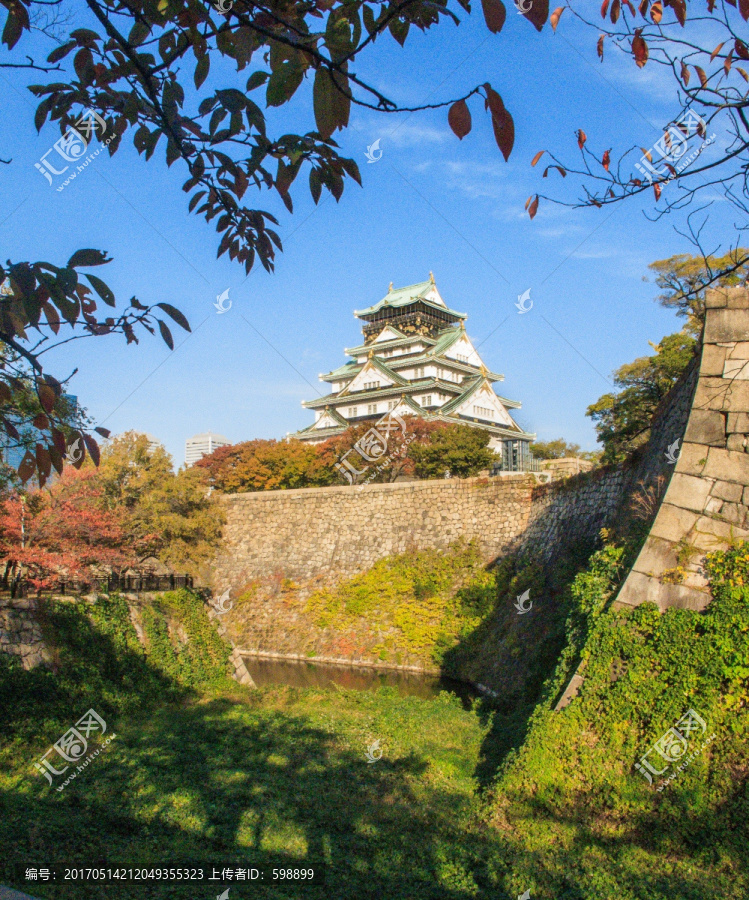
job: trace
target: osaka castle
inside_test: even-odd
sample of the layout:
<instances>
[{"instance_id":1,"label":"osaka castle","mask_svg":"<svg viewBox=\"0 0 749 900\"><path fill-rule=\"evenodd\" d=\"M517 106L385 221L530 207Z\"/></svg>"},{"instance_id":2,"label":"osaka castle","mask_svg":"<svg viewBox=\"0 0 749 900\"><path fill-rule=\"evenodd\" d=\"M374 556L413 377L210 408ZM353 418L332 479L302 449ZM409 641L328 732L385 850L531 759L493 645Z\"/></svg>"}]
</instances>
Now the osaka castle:
<instances>
[{"instance_id":1,"label":"osaka castle","mask_svg":"<svg viewBox=\"0 0 749 900\"><path fill-rule=\"evenodd\" d=\"M429 280L401 288L390 287L385 297L371 307L353 313L362 323L363 343L345 350L349 359L344 365L318 378L331 384L331 393L318 399L303 401L302 406L315 412L315 422L292 436L305 441L320 442L341 433L350 426L376 420L391 411L401 416L419 416L426 420L466 424L488 431L491 437L489 446L499 455L502 469L512 470L525 469L530 456L528 445L536 436L523 431L511 416L510 410L521 408L521 403L496 394L493 385L504 380L504 376L488 370L465 330L466 314L449 308L443 301L431 273Z\"/></svg>"}]
</instances>

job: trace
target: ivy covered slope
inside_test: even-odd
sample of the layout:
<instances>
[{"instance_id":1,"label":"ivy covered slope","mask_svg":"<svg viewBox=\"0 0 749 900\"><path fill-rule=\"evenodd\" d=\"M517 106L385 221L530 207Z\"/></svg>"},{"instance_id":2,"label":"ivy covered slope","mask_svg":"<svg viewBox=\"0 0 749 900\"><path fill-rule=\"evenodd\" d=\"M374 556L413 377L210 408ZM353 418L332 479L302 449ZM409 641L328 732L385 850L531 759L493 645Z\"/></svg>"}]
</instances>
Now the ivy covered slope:
<instances>
[{"instance_id":1,"label":"ivy covered slope","mask_svg":"<svg viewBox=\"0 0 749 900\"><path fill-rule=\"evenodd\" d=\"M749 543L708 555L707 564L714 600L704 613L672 609L662 614L651 604L617 611L606 607L618 579L620 551L609 546L595 554L587 571L575 578L567 646L556 675L545 687L545 698L532 717L523 746L509 755L492 789L493 819L514 849L516 874L523 875L533 897L576 898L615 897L621 900L692 898L743 900L749 895L749 805L747 741L749 730ZM650 784L634 766L691 709L705 722L690 734L687 750L669 766L655 750L647 758L657 770L667 769ZM584 679L579 695L561 713L550 708L579 658Z\"/></svg>"},{"instance_id":2,"label":"ivy covered slope","mask_svg":"<svg viewBox=\"0 0 749 900\"><path fill-rule=\"evenodd\" d=\"M57 724L64 732L70 725L70 716L93 707L105 717L132 713L159 700L177 700L193 689L205 690L234 684L228 679L230 649L218 636L206 615L200 598L191 591L181 590L162 594L158 600L144 604L135 615L141 620L146 644L139 642L127 601L120 596L100 597L94 604L83 601L48 601L40 609L45 641L52 654L52 665L25 672L16 658L0 653L0 726L6 738L14 736L21 741Z\"/></svg>"}]
</instances>

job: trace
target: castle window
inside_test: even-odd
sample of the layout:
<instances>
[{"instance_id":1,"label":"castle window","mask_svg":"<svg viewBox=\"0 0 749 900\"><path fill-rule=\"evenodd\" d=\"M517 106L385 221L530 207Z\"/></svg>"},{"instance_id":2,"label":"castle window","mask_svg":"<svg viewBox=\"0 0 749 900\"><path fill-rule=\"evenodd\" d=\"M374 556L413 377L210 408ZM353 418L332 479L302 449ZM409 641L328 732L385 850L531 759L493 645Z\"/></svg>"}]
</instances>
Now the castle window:
<instances>
[{"instance_id":1,"label":"castle window","mask_svg":"<svg viewBox=\"0 0 749 900\"><path fill-rule=\"evenodd\" d=\"M369 382L364 382L364 389L367 390L379 388L381 382L377 381L373 381Z\"/></svg>"},{"instance_id":2,"label":"castle window","mask_svg":"<svg viewBox=\"0 0 749 900\"><path fill-rule=\"evenodd\" d=\"M348 417L351 418L356 417L358 414L358 407L354 406L355 407L349 407L347 413Z\"/></svg>"},{"instance_id":3,"label":"castle window","mask_svg":"<svg viewBox=\"0 0 749 900\"><path fill-rule=\"evenodd\" d=\"M418 379L419 378L425 378L425 369L422 365L422 367L416 367L414 370L414 378Z\"/></svg>"},{"instance_id":4,"label":"castle window","mask_svg":"<svg viewBox=\"0 0 749 900\"><path fill-rule=\"evenodd\" d=\"M456 354L457 358L458 361L464 363L468 364L468 357L464 354Z\"/></svg>"},{"instance_id":5,"label":"castle window","mask_svg":"<svg viewBox=\"0 0 749 900\"><path fill-rule=\"evenodd\" d=\"M432 404L432 397L431 395L427 395L422 398L422 404L420 404L424 407L431 406Z\"/></svg>"},{"instance_id":6,"label":"castle window","mask_svg":"<svg viewBox=\"0 0 749 900\"><path fill-rule=\"evenodd\" d=\"M393 401L388 401L387 406L388 411L395 409L398 404L398 403L397 399Z\"/></svg>"},{"instance_id":7,"label":"castle window","mask_svg":"<svg viewBox=\"0 0 749 900\"><path fill-rule=\"evenodd\" d=\"M368 415L376 414L377 412L377 405L376 403L374 404L369 404L367 407L367 411Z\"/></svg>"},{"instance_id":8,"label":"castle window","mask_svg":"<svg viewBox=\"0 0 749 900\"><path fill-rule=\"evenodd\" d=\"M474 405L473 410L475 415L485 418L489 419L493 418L493 411L491 408L487 408Z\"/></svg>"}]
</instances>

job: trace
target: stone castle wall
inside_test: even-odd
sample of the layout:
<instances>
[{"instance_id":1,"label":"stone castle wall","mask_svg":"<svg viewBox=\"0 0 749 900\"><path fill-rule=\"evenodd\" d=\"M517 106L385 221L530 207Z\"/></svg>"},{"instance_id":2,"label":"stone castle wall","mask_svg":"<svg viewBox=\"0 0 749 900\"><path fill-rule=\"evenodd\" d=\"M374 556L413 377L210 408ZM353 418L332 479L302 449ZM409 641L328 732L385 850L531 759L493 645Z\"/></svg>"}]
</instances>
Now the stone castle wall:
<instances>
[{"instance_id":1,"label":"stone castle wall","mask_svg":"<svg viewBox=\"0 0 749 900\"><path fill-rule=\"evenodd\" d=\"M477 539L487 560L492 559L510 547L524 531L530 511L533 481L525 475L502 478L473 478L367 485L360 488L347 486L249 493L223 496L227 514L223 546L216 564L215 587L220 590L254 578L278 575L295 580L305 580L326 575L343 576L362 571L381 558L415 547L445 549L460 538Z\"/></svg>"},{"instance_id":2,"label":"stone castle wall","mask_svg":"<svg viewBox=\"0 0 749 900\"><path fill-rule=\"evenodd\" d=\"M223 546L216 564L214 586L219 592L258 578L289 578L298 582L323 577L343 577L365 570L381 558L413 548L445 549L459 538L478 540L487 561L519 547L549 562L577 544L595 542L602 527L611 527L625 512L633 492L654 485L661 494L673 470L666 451L684 432L696 383L697 368L693 365L665 400L656 417L650 442L630 466L595 470L545 485L537 485L531 476L518 475L490 478L457 479L258 492L223 496L227 514Z\"/></svg>"},{"instance_id":3,"label":"stone castle wall","mask_svg":"<svg viewBox=\"0 0 749 900\"><path fill-rule=\"evenodd\" d=\"M703 609L709 602L710 596L702 569L705 553L727 547L731 541L749 539L749 292L744 287L708 291L706 301L706 315L698 382L685 431L683 441L673 475L647 539L617 598L618 604L637 605L647 600L655 603L662 609L673 607Z\"/></svg>"},{"instance_id":4,"label":"stone castle wall","mask_svg":"<svg viewBox=\"0 0 749 900\"><path fill-rule=\"evenodd\" d=\"M24 669L32 669L42 662L48 662L50 657L44 644L40 625L35 615L37 600L30 598L0 599L0 651L19 657Z\"/></svg>"}]
</instances>

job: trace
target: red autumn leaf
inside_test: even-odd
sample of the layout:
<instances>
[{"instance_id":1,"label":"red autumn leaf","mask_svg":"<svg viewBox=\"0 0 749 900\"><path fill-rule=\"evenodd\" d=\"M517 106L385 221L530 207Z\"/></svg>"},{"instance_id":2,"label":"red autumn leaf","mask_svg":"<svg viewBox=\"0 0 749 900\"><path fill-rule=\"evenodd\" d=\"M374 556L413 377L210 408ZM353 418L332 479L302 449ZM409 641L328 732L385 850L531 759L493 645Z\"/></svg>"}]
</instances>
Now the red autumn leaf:
<instances>
[{"instance_id":1,"label":"red autumn leaf","mask_svg":"<svg viewBox=\"0 0 749 900\"><path fill-rule=\"evenodd\" d=\"M84 433L83 437L85 445L94 464L98 467L100 462L100 455L98 443L96 441L92 436Z\"/></svg>"},{"instance_id":2,"label":"red autumn leaf","mask_svg":"<svg viewBox=\"0 0 749 900\"><path fill-rule=\"evenodd\" d=\"M604 54L604 43L605 35L601 34L598 40L597 45L597 52L599 57L603 62Z\"/></svg>"},{"instance_id":3,"label":"red autumn leaf","mask_svg":"<svg viewBox=\"0 0 749 900\"><path fill-rule=\"evenodd\" d=\"M712 62L718 54L722 48L724 46L725 42L721 42L712 52L712 53L710 57L710 62Z\"/></svg>"},{"instance_id":4,"label":"red autumn leaf","mask_svg":"<svg viewBox=\"0 0 749 900\"><path fill-rule=\"evenodd\" d=\"M645 18L648 10L649 0L642 0L639 7L639 11L642 17Z\"/></svg>"},{"instance_id":5,"label":"red autumn leaf","mask_svg":"<svg viewBox=\"0 0 749 900\"><path fill-rule=\"evenodd\" d=\"M658 1L652 4L650 12L652 20L655 24L660 24L662 17L662 5L660 0L656 0Z\"/></svg>"},{"instance_id":6,"label":"red autumn leaf","mask_svg":"<svg viewBox=\"0 0 749 900\"><path fill-rule=\"evenodd\" d=\"M550 23L553 30L556 31L559 20L561 16L564 11L565 7L557 7L551 15L550 19Z\"/></svg>"},{"instance_id":7,"label":"red autumn leaf","mask_svg":"<svg viewBox=\"0 0 749 900\"><path fill-rule=\"evenodd\" d=\"M696 72L699 78L702 87L704 88L707 83L707 77L705 72L702 68L698 66L694 66Z\"/></svg>"},{"instance_id":8,"label":"red autumn leaf","mask_svg":"<svg viewBox=\"0 0 749 900\"><path fill-rule=\"evenodd\" d=\"M743 41L736 39L734 45L734 49L737 56L743 60L749 60L749 49Z\"/></svg>"},{"instance_id":9,"label":"red autumn leaf","mask_svg":"<svg viewBox=\"0 0 749 900\"><path fill-rule=\"evenodd\" d=\"M686 4L685 0L668 0L668 4L673 8L677 19L682 27L684 27L686 22Z\"/></svg>"},{"instance_id":10,"label":"red autumn leaf","mask_svg":"<svg viewBox=\"0 0 749 900\"><path fill-rule=\"evenodd\" d=\"M491 110L492 116L499 117L504 109L504 104L499 94L493 89L489 83L485 83L483 86L485 90L485 108Z\"/></svg>"},{"instance_id":11,"label":"red autumn leaf","mask_svg":"<svg viewBox=\"0 0 749 900\"><path fill-rule=\"evenodd\" d=\"M689 69L685 62L682 59L681 66L681 76L684 83L685 87L689 85L688 84L690 79L690 74Z\"/></svg>"},{"instance_id":12,"label":"red autumn leaf","mask_svg":"<svg viewBox=\"0 0 749 900\"><path fill-rule=\"evenodd\" d=\"M724 69L726 76L730 73L730 71L732 64L732 50L728 55L724 62Z\"/></svg>"},{"instance_id":13,"label":"red autumn leaf","mask_svg":"<svg viewBox=\"0 0 749 900\"><path fill-rule=\"evenodd\" d=\"M466 102L461 99L452 104L448 113L448 122L453 132L462 140L471 130L471 114Z\"/></svg>"},{"instance_id":14,"label":"red autumn leaf","mask_svg":"<svg viewBox=\"0 0 749 900\"><path fill-rule=\"evenodd\" d=\"M44 383L40 383L37 387L37 390L40 401L45 411L49 413L53 411L57 398L55 392L52 387Z\"/></svg>"},{"instance_id":15,"label":"red autumn leaf","mask_svg":"<svg viewBox=\"0 0 749 900\"><path fill-rule=\"evenodd\" d=\"M610 166L610 150L606 150L603 154L602 161L602 165L608 173Z\"/></svg>"},{"instance_id":16,"label":"red autumn leaf","mask_svg":"<svg viewBox=\"0 0 749 900\"><path fill-rule=\"evenodd\" d=\"M613 24L617 23L621 10L621 0L613 0L612 7L611 5L610 19Z\"/></svg>"},{"instance_id":17,"label":"red autumn leaf","mask_svg":"<svg viewBox=\"0 0 749 900\"><path fill-rule=\"evenodd\" d=\"M601 8L601 16L605 19L607 14L610 0L603 0L603 2Z\"/></svg>"},{"instance_id":18,"label":"red autumn leaf","mask_svg":"<svg viewBox=\"0 0 749 900\"><path fill-rule=\"evenodd\" d=\"M34 473L36 469L36 462L35 457L27 450L18 469L18 475L21 481L25 483Z\"/></svg>"},{"instance_id":19,"label":"red autumn leaf","mask_svg":"<svg viewBox=\"0 0 749 900\"><path fill-rule=\"evenodd\" d=\"M661 184L657 183L654 183L653 186L656 202L660 199L662 188Z\"/></svg>"},{"instance_id":20,"label":"red autumn leaf","mask_svg":"<svg viewBox=\"0 0 749 900\"><path fill-rule=\"evenodd\" d=\"M587 139L585 132L580 129L576 131L576 135L578 143L579 149L583 150L583 146Z\"/></svg>"},{"instance_id":21,"label":"red autumn leaf","mask_svg":"<svg viewBox=\"0 0 749 900\"><path fill-rule=\"evenodd\" d=\"M492 115L492 123L496 142L503 155L505 162L509 160L514 144L515 135L514 122L510 113L504 107L499 116Z\"/></svg>"},{"instance_id":22,"label":"red autumn leaf","mask_svg":"<svg viewBox=\"0 0 749 900\"><path fill-rule=\"evenodd\" d=\"M528 209L529 215L532 220L538 211L539 201L539 196L536 194L535 198L530 205Z\"/></svg>"},{"instance_id":23,"label":"red autumn leaf","mask_svg":"<svg viewBox=\"0 0 749 900\"><path fill-rule=\"evenodd\" d=\"M525 204L525 210L527 210L530 204L532 199L532 195L530 196L529 196Z\"/></svg>"},{"instance_id":24,"label":"red autumn leaf","mask_svg":"<svg viewBox=\"0 0 749 900\"><path fill-rule=\"evenodd\" d=\"M560 173L562 177L566 177L567 173L564 168L556 164L552 164L545 169L542 177L546 178L548 174L549 169L554 168Z\"/></svg>"},{"instance_id":25,"label":"red autumn leaf","mask_svg":"<svg viewBox=\"0 0 749 900\"><path fill-rule=\"evenodd\" d=\"M543 26L547 20L549 15L549 0L533 0L527 12L523 12L523 16L535 27L537 31L541 31Z\"/></svg>"},{"instance_id":26,"label":"red autumn leaf","mask_svg":"<svg viewBox=\"0 0 749 900\"><path fill-rule=\"evenodd\" d=\"M504 25L506 18L506 10L501 0L482 0L482 7L486 25L490 32L495 33L499 33Z\"/></svg>"},{"instance_id":27,"label":"red autumn leaf","mask_svg":"<svg viewBox=\"0 0 749 900\"><path fill-rule=\"evenodd\" d=\"M536 153L531 162L531 166L534 167L538 162L546 151L545 150L541 150Z\"/></svg>"},{"instance_id":28,"label":"red autumn leaf","mask_svg":"<svg viewBox=\"0 0 749 900\"><path fill-rule=\"evenodd\" d=\"M640 68L644 67L648 59L648 49L646 41L641 36L642 28L636 29L634 37L632 41L632 50L636 64Z\"/></svg>"}]
</instances>

